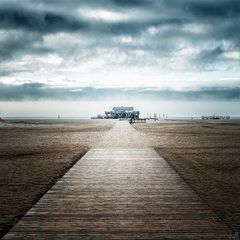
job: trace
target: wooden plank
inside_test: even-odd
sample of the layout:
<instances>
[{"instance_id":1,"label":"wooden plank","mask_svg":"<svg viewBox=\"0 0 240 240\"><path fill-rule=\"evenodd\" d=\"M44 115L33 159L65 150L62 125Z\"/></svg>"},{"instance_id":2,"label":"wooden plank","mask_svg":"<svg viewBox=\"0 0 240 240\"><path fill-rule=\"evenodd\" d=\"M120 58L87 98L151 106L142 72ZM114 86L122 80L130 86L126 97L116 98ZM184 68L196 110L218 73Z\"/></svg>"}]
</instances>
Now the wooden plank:
<instances>
[{"instance_id":1,"label":"wooden plank","mask_svg":"<svg viewBox=\"0 0 240 240\"><path fill-rule=\"evenodd\" d=\"M3 239L133 239L207 239L211 240L234 239L232 232L211 210L181 178L153 148L102 148L93 148L46 194L39 201L18 223ZM111 131L133 131L133 128L128 127L124 130L124 125L118 125Z\"/></svg>"}]
</instances>

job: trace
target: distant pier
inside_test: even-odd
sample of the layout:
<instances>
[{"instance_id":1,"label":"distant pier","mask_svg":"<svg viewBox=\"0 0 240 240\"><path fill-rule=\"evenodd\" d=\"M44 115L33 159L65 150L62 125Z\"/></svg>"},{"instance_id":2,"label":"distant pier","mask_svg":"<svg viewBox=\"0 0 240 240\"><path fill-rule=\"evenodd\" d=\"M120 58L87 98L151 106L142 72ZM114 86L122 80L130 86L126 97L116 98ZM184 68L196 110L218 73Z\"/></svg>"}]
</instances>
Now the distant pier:
<instances>
[{"instance_id":1,"label":"distant pier","mask_svg":"<svg viewBox=\"0 0 240 240\"><path fill-rule=\"evenodd\" d=\"M230 120L230 116L223 116L214 115L210 116L202 116L202 120Z\"/></svg>"}]
</instances>

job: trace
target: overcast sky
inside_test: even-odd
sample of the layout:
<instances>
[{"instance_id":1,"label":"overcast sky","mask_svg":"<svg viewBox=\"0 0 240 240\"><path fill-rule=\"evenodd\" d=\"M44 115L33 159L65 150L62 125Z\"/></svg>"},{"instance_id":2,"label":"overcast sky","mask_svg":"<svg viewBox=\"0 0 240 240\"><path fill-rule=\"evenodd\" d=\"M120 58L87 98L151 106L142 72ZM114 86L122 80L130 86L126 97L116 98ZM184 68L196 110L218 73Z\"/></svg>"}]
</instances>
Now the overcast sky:
<instances>
[{"instance_id":1,"label":"overcast sky","mask_svg":"<svg viewBox=\"0 0 240 240\"><path fill-rule=\"evenodd\" d=\"M84 0L20 0L0 0L0 101L65 100L95 100L111 98L113 94L119 98L130 97L137 98L178 99L191 100L202 99L228 101L240 101L240 0Z\"/></svg>"}]
</instances>

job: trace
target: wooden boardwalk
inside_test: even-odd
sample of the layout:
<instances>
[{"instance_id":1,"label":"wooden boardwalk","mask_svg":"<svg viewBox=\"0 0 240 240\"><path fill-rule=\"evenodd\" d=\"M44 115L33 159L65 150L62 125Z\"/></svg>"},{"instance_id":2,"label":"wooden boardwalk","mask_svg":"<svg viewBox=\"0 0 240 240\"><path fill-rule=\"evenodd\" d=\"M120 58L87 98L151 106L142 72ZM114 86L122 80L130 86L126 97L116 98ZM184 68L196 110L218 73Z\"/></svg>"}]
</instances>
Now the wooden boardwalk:
<instances>
[{"instance_id":1,"label":"wooden boardwalk","mask_svg":"<svg viewBox=\"0 0 240 240\"><path fill-rule=\"evenodd\" d=\"M235 239L231 231L211 210L181 178L154 149L148 147L144 148L109 147L105 148L97 147L92 149L54 186L32 208L3 239L114 239L200 239L210 240ZM134 132L133 128L123 126L129 123L118 123L112 132L127 131Z\"/></svg>"}]
</instances>

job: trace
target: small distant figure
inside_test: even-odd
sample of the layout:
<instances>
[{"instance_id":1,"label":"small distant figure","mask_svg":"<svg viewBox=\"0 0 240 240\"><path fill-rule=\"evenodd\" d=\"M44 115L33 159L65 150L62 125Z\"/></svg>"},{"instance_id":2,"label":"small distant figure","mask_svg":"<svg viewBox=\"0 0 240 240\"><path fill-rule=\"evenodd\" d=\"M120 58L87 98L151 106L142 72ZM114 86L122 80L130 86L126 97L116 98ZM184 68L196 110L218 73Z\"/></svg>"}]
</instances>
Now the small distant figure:
<instances>
[{"instance_id":1,"label":"small distant figure","mask_svg":"<svg viewBox=\"0 0 240 240\"><path fill-rule=\"evenodd\" d=\"M58 120L60 120L60 115L58 113Z\"/></svg>"}]
</instances>

